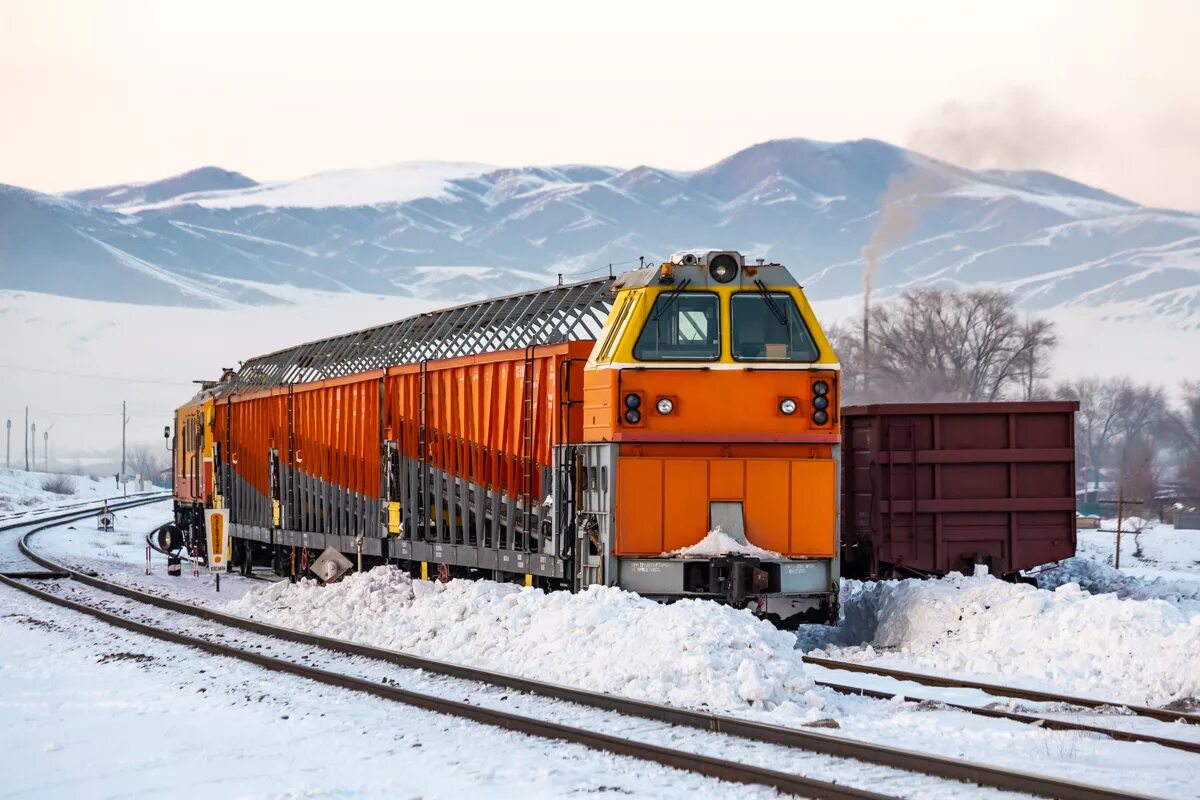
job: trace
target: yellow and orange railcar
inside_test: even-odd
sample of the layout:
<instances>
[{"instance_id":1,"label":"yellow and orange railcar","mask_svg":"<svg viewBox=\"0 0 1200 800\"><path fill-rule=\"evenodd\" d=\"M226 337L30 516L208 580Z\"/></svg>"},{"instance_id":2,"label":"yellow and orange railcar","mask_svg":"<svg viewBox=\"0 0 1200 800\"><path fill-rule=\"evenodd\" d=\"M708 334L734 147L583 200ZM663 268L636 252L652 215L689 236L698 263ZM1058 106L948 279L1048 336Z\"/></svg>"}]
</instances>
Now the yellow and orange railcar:
<instances>
[{"instance_id":1,"label":"yellow and orange railcar","mask_svg":"<svg viewBox=\"0 0 1200 800\"><path fill-rule=\"evenodd\" d=\"M443 575L484 576L577 591L593 584L617 585L660 599L710 597L783 620L826 619L835 612L838 563L839 366L799 285L780 264L749 264L734 250L676 254L668 262L603 279L470 304L284 350L251 360L177 412L177 509L188 541L200 540L196 504L228 507L237 560L245 568L268 558L280 574L298 574L319 551L332 547L368 563L392 562L428 576L431 564Z\"/></svg>"}]
</instances>

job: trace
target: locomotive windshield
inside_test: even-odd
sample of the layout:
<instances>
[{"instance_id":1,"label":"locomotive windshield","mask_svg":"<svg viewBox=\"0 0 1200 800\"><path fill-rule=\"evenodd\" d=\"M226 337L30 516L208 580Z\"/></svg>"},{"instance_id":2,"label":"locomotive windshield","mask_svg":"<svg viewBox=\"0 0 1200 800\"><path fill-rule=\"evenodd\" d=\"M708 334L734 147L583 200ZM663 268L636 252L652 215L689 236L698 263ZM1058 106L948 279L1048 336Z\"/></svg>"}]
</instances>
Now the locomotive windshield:
<instances>
[{"instance_id":1,"label":"locomotive windshield","mask_svg":"<svg viewBox=\"0 0 1200 800\"><path fill-rule=\"evenodd\" d=\"M814 362L818 357L818 349L800 314L792 296L786 293L761 291L757 292L740 292L731 297L732 356L738 360Z\"/></svg>"},{"instance_id":2,"label":"locomotive windshield","mask_svg":"<svg viewBox=\"0 0 1200 800\"><path fill-rule=\"evenodd\" d=\"M715 361L720 357L719 297L713 293L676 291L659 294L634 348L633 354L636 359L644 361L679 360Z\"/></svg>"}]
</instances>

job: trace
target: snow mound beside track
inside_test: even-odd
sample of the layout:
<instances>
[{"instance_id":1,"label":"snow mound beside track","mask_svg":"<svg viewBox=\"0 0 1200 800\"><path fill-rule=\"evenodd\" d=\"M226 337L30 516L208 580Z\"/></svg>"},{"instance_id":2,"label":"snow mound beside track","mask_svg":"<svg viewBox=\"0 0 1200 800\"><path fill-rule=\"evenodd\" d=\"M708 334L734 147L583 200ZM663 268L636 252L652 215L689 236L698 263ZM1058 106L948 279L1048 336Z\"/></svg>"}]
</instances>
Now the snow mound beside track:
<instances>
[{"instance_id":1,"label":"snow mound beside track","mask_svg":"<svg viewBox=\"0 0 1200 800\"><path fill-rule=\"evenodd\" d=\"M872 648L889 648L903 653L905 666L940 673L953 672L1022 680L1018 683L1136 704L1160 705L1200 695L1200 672L1195 669L1195 654L1200 651L1200 612L1191 612L1163 600L1123 599L1114 594L1092 595L1071 582L1051 591L1006 582L986 576L970 577L954 574L940 580L910 580L869 583L846 581L843 587L843 641L869 642L873 647L848 649L832 648L832 655L851 660L872 660L881 655Z\"/></svg>"},{"instance_id":2,"label":"snow mound beside track","mask_svg":"<svg viewBox=\"0 0 1200 800\"><path fill-rule=\"evenodd\" d=\"M582 688L692 708L707 707L715 711L763 710L803 720L819 718L823 704L794 649L794 637L745 612L708 602L685 600L667 606L612 587L592 587L581 593L549 592L486 581L455 580L445 584L411 579L407 574L389 567L380 567L323 588L313 581L281 582L255 589L227 606L227 610L240 616L409 653Z\"/></svg>"},{"instance_id":3,"label":"snow mound beside track","mask_svg":"<svg viewBox=\"0 0 1200 800\"><path fill-rule=\"evenodd\" d=\"M1183 606L1185 611L1200 611L1200 581L1177 580L1161 577L1143 577L1129 574L1102 563L1084 557L1075 557L1063 561L1054 567L1046 568L1036 573L1035 577L1040 588L1052 590L1073 583L1093 594L1114 594L1123 599L1147 600L1156 599Z\"/></svg>"}]
</instances>

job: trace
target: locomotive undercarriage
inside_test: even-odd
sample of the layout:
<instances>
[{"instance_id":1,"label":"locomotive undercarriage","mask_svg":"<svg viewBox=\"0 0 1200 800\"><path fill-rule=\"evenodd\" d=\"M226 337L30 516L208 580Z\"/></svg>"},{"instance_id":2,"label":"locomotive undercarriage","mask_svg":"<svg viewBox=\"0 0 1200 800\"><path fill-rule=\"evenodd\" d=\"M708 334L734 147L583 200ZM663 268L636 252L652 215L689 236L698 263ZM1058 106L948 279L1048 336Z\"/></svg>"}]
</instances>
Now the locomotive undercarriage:
<instances>
[{"instance_id":1,"label":"locomotive undercarriage","mask_svg":"<svg viewBox=\"0 0 1200 800\"><path fill-rule=\"evenodd\" d=\"M217 469L222 504L230 509L233 553L228 568L249 575L254 566L269 566L277 575L298 577L326 547L332 547L366 569L390 563L418 577L488 579L532 585L547 589L580 589L592 584L614 584L666 603L685 598L708 599L748 609L785 627L836 619L836 562L830 559L765 561L738 555L719 558L619 558L611 554L611 501L615 480L610 448L599 446L563 446L556 448L553 468L542 470L542 485L552 487L548 498L527 507L504 494L393 453L392 471L399 480L384 480L391 496L382 500L365 498L279 464L272 490L280 499L277 518L272 501L226 466ZM177 506L176 520L189 553L194 543L204 553L202 506ZM394 496L415 506L424 479L426 501L415 516L402 514L395 533L388 532L388 506Z\"/></svg>"}]
</instances>

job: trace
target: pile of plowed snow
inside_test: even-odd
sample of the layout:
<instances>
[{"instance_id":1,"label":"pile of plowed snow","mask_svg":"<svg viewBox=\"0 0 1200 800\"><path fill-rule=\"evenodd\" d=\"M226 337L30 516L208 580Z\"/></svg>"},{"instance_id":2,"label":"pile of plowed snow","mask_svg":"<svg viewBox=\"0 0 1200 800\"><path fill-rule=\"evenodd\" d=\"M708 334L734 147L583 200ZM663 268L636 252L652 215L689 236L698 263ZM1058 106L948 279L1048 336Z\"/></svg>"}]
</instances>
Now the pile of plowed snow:
<instances>
[{"instance_id":1,"label":"pile of plowed snow","mask_svg":"<svg viewBox=\"0 0 1200 800\"><path fill-rule=\"evenodd\" d=\"M1136 576L1088 558L1076 557L1062 561L1053 567L1044 569L1036 574L1037 585L1043 589L1054 589L1072 583L1093 594L1115 593L1119 598L1140 600L1157 599L1184 607L1184 611L1200 611L1200 575L1194 580L1174 580L1158 576L1150 577Z\"/></svg>"},{"instance_id":2,"label":"pile of plowed snow","mask_svg":"<svg viewBox=\"0 0 1200 800\"><path fill-rule=\"evenodd\" d=\"M414 579L391 567L379 567L324 588L313 581L281 582L255 589L226 607L233 614L371 645L527 677L680 706L727 711L764 710L803 720L818 718L824 702L805 673L792 637L747 612L701 601L683 601L666 606L611 587L592 587L581 593L549 592L486 581L455 580L445 584Z\"/></svg>"},{"instance_id":3,"label":"pile of plowed snow","mask_svg":"<svg viewBox=\"0 0 1200 800\"><path fill-rule=\"evenodd\" d=\"M875 648L891 648L903 654L905 665L937 672L959 672L1027 679L1023 682L1129 703L1158 705L1200 696L1200 673L1194 660L1200 649L1200 614L1161 600L1122 599L1114 594L1092 595L1072 583L1049 591L983 576L969 577L953 574L943 579L863 583L847 581L843 584L843 641L870 642L873 648L835 650L837 656L857 660L876 658Z\"/></svg>"}]
</instances>

